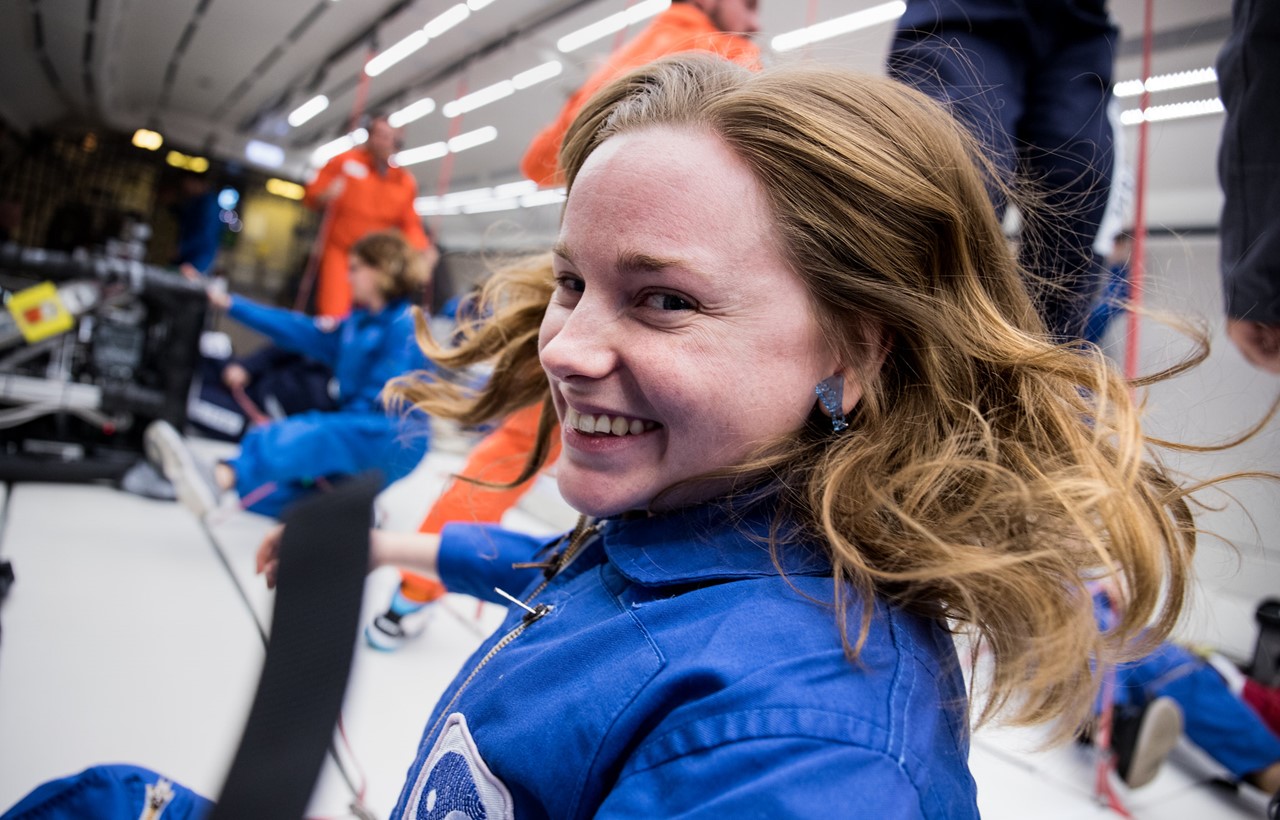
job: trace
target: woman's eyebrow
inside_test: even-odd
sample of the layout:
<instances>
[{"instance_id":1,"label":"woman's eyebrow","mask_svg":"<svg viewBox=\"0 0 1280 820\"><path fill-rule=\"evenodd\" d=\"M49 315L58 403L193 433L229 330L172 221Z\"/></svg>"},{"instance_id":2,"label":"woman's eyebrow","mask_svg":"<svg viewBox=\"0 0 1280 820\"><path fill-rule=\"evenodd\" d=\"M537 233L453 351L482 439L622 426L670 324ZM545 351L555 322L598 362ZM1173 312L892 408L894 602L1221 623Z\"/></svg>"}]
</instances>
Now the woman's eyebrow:
<instances>
[{"instance_id":1,"label":"woman's eyebrow","mask_svg":"<svg viewBox=\"0 0 1280 820\"><path fill-rule=\"evenodd\" d=\"M698 276L704 276L703 272L686 260L672 257L662 257L639 251L622 251L618 255L614 268L622 273L641 274L650 274L673 269L682 271ZM572 264L576 264L573 253L566 242L560 240L552 247L552 253Z\"/></svg>"},{"instance_id":2,"label":"woman's eyebrow","mask_svg":"<svg viewBox=\"0 0 1280 820\"><path fill-rule=\"evenodd\" d=\"M621 271L629 273L654 273L673 268L697 274L699 272L686 261L681 259L660 257L646 253L634 251L624 251L618 255L617 268Z\"/></svg>"}]
</instances>

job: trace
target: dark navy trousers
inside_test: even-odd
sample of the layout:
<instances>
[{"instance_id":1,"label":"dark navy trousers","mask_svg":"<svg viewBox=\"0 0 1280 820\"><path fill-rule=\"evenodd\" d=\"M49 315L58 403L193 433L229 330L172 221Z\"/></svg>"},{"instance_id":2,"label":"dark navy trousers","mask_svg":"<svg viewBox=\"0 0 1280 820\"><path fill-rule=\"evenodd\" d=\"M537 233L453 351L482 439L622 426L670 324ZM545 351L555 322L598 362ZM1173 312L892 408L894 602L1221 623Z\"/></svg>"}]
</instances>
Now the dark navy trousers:
<instances>
[{"instance_id":1,"label":"dark navy trousers","mask_svg":"<svg viewBox=\"0 0 1280 820\"><path fill-rule=\"evenodd\" d=\"M1078 338L1105 280L1105 268L1093 247L1109 198L1115 158L1113 125L1108 113L1117 29L1112 25L1103 0L908 0L907 12L900 18L888 58L888 73L943 102L982 141L1006 184L1038 191L1037 206L1025 215L1020 245L1032 293L1049 330L1059 338ZM1007 203L994 185L993 202L1002 216Z\"/></svg>"}]
</instances>

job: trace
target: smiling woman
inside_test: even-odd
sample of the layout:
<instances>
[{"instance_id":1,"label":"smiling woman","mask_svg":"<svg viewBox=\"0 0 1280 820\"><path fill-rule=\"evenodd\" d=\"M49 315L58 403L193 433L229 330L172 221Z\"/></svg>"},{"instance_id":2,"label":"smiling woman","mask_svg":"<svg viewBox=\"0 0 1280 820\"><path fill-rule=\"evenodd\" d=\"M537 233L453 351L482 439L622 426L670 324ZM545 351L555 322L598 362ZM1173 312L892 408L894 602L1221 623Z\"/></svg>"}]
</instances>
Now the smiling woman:
<instances>
[{"instance_id":1,"label":"smiling woman","mask_svg":"<svg viewBox=\"0 0 1280 820\"><path fill-rule=\"evenodd\" d=\"M1018 724L1057 722L1065 738L1090 711L1096 665L1138 652L1132 638L1151 620L1147 641L1167 634L1184 598L1194 534L1184 491L1143 457L1148 449L1128 387L1099 353L1052 345L1023 287L1019 269L987 202L990 168L960 128L930 100L890 81L808 66L751 73L714 58L692 56L656 63L604 89L578 116L560 157L570 186L555 252L496 273L485 290L486 314L457 349L427 351L442 368L489 360L494 378L475 395L439 382L400 381L395 392L424 410L474 423L543 400L542 442L525 474L538 468L552 435L564 443L558 476L563 496L586 515L579 527L536 559L537 544L494 528L447 526L430 561L452 588L495 599L493 587L526 590L504 626L472 659L434 711L396 812L407 817L475 803L504 816L819 816L976 817L967 746L970 710L950 630L966 631L994 660L977 719L1001 713ZM1123 616L1106 632L1093 619L1086 581L1103 575L1124 591Z\"/></svg>"}]
</instances>

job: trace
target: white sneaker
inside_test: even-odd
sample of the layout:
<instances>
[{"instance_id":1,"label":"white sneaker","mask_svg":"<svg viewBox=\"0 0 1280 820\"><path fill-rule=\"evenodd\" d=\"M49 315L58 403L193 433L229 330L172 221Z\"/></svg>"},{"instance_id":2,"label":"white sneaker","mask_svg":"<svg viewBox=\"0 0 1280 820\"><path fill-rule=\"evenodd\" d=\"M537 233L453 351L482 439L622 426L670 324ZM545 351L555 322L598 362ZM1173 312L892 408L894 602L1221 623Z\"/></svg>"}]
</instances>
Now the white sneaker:
<instances>
[{"instance_id":1,"label":"white sneaker","mask_svg":"<svg viewBox=\"0 0 1280 820\"><path fill-rule=\"evenodd\" d=\"M170 423L158 419L148 426L144 435L144 445L148 459L159 468L172 484L179 500L198 517L202 519L218 506L219 491L214 480L211 468L198 462L181 435Z\"/></svg>"},{"instance_id":2,"label":"white sneaker","mask_svg":"<svg viewBox=\"0 0 1280 820\"><path fill-rule=\"evenodd\" d=\"M389 610L379 614L365 627L364 634L366 642L373 648L386 652L393 652L401 648L410 640L417 637L423 633L434 616L436 602L431 602L414 612L400 616Z\"/></svg>"}]
</instances>

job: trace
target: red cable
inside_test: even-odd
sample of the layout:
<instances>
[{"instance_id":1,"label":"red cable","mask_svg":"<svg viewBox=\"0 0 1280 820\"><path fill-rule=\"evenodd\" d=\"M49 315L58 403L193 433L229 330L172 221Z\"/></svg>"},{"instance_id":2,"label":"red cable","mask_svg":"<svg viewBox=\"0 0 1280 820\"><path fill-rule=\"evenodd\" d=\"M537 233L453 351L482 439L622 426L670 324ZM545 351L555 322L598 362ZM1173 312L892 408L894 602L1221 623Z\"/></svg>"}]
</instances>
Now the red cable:
<instances>
[{"instance_id":1,"label":"red cable","mask_svg":"<svg viewBox=\"0 0 1280 820\"><path fill-rule=\"evenodd\" d=\"M436 188L438 197L443 197L448 191L453 163L453 154L450 150L442 159L441 169ZM459 134L465 114L459 114L451 123L446 142ZM455 95L455 99L459 99L466 94L467 83L465 74L460 78ZM433 236L439 236L439 215L433 218L431 227Z\"/></svg>"},{"instance_id":2,"label":"red cable","mask_svg":"<svg viewBox=\"0 0 1280 820\"><path fill-rule=\"evenodd\" d=\"M243 388L238 386L231 388L230 392L233 398L248 418L251 425L259 425L267 423L272 420L265 414L247 394Z\"/></svg>"},{"instance_id":3,"label":"red cable","mask_svg":"<svg viewBox=\"0 0 1280 820\"><path fill-rule=\"evenodd\" d=\"M1153 0L1144 0L1143 58L1141 76L1145 85L1140 100L1140 110L1145 114L1139 124L1135 188L1134 246L1129 266L1130 286L1129 301L1132 308L1128 313L1124 372L1127 379L1131 381L1137 378L1139 349L1139 317L1137 311L1142 302L1144 282L1147 231L1146 226L1146 187L1148 159L1148 135L1149 125L1145 116L1150 96L1145 84L1151 73L1151 60L1153 44Z\"/></svg>"}]
</instances>

